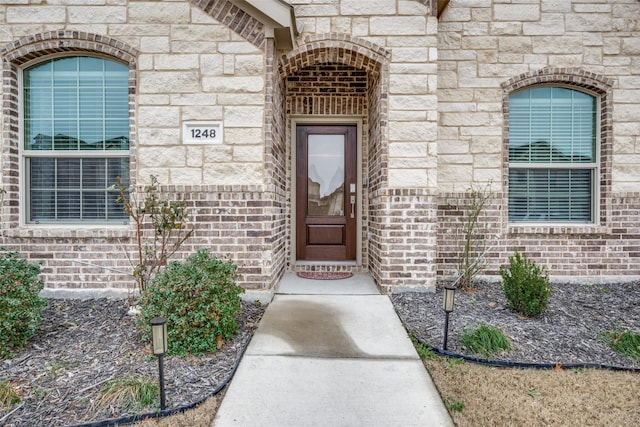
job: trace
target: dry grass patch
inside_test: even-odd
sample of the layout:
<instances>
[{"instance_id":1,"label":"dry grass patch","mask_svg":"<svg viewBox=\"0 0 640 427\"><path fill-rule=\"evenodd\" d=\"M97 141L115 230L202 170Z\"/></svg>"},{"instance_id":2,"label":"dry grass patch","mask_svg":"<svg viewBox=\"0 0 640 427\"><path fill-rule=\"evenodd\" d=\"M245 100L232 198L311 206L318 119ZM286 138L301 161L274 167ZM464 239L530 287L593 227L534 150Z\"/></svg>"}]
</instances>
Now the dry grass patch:
<instances>
[{"instance_id":1,"label":"dry grass patch","mask_svg":"<svg viewBox=\"0 0 640 427\"><path fill-rule=\"evenodd\" d=\"M640 391L640 374L636 373L588 369L582 370L529 370L508 368L495 368L438 357L434 360L426 360L425 364L453 418L458 427L505 426L640 426L640 407L637 402Z\"/></svg>"},{"instance_id":2,"label":"dry grass patch","mask_svg":"<svg viewBox=\"0 0 640 427\"><path fill-rule=\"evenodd\" d=\"M222 393L208 399L200 405L195 408L185 412L168 417L159 419L148 419L134 425L138 427L210 427L216 414L224 393Z\"/></svg>"}]
</instances>

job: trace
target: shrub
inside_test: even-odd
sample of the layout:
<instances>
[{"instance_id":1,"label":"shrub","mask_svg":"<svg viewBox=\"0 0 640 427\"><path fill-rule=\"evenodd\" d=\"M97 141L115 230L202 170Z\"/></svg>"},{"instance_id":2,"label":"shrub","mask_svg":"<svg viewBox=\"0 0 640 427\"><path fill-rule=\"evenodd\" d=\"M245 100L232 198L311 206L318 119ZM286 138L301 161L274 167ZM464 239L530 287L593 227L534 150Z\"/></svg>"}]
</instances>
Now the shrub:
<instances>
[{"instance_id":1,"label":"shrub","mask_svg":"<svg viewBox=\"0 0 640 427\"><path fill-rule=\"evenodd\" d=\"M143 334L143 339L150 339L150 322L153 317L162 316L167 319L169 353L182 355L188 353L198 354L218 349L223 339L229 339L239 330L235 316L241 308L240 294L245 290L235 284L236 267L232 262L219 260L211 256L207 250L201 250L182 263L173 261L153 279L139 300L141 312L138 325Z\"/></svg>"},{"instance_id":2,"label":"shrub","mask_svg":"<svg viewBox=\"0 0 640 427\"><path fill-rule=\"evenodd\" d=\"M10 383L6 380L0 380L0 409L7 411L15 404L19 403L21 399L17 393L14 385Z\"/></svg>"},{"instance_id":3,"label":"shrub","mask_svg":"<svg viewBox=\"0 0 640 427\"><path fill-rule=\"evenodd\" d=\"M100 407L110 406L124 410L131 410L137 412L144 408L153 404L158 393L158 386L147 378L137 377L129 377L125 378L118 378L112 379L106 382L101 391L102 396L99 402Z\"/></svg>"},{"instance_id":4,"label":"shrub","mask_svg":"<svg viewBox=\"0 0 640 427\"><path fill-rule=\"evenodd\" d=\"M131 218L135 224L136 234L136 254L132 257L127 253L128 258L133 267L133 275L140 291L144 291L148 283L166 264L169 258L179 250L182 245L193 233L193 229L187 227L187 204L185 200L178 201L168 200L167 196L160 192L158 180L152 174L150 178L151 183L143 189L141 194L131 193L129 188L124 185L119 176L112 188L118 190L119 194L117 201L123 204L123 209ZM150 234L149 225L154 231Z\"/></svg>"},{"instance_id":5,"label":"shrub","mask_svg":"<svg viewBox=\"0 0 640 427\"><path fill-rule=\"evenodd\" d=\"M17 252L0 251L0 357L9 358L14 356L13 352L22 349L26 344L28 339L35 333L37 326L41 319L41 313L47 305L45 298L38 297L44 283L38 277L40 273L40 266L20 258Z\"/></svg>"},{"instance_id":6,"label":"shrub","mask_svg":"<svg viewBox=\"0 0 640 427\"><path fill-rule=\"evenodd\" d=\"M511 344L509 340L501 330L495 327L487 325L480 325L470 330L465 330L460 339L460 344L462 345L474 353L481 354L488 357L502 350L511 350Z\"/></svg>"},{"instance_id":7,"label":"shrub","mask_svg":"<svg viewBox=\"0 0 640 427\"><path fill-rule=\"evenodd\" d=\"M637 360L640 360L640 334L630 331L611 331L600 334L599 339L604 342L612 349L619 354L631 357Z\"/></svg>"},{"instance_id":8,"label":"shrub","mask_svg":"<svg viewBox=\"0 0 640 427\"><path fill-rule=\"evenodd\" d=\"M500 271L503 281L503 289L507 302L507 306L524 315L530 317L534 317L544 312L548 306L548 300L552 292L549 282L548 275L544 269L540 267L533 261L516 251L514 255L509 258L509 268L500 267Z\"/></svg>"}]
</instances>

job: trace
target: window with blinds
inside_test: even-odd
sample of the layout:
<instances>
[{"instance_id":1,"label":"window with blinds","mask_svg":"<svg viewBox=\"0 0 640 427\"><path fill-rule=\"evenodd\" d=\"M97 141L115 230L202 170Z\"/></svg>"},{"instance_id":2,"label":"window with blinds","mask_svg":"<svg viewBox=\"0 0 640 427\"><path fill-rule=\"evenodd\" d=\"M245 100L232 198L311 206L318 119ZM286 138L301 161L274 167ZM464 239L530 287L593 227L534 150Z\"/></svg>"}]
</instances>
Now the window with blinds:
<instances>
[{"instance_id":1,"label":"window with blinds","mask_svg":"<svg viewBox=\"0 0 640 427\"><path fill-rule=\"evenodd\" d=\"M117 62L99 58L78 56L53 59L25 69L23 75L23 102L24 106L23 127L24 142L23 151L27 202L27 223L121 222L128 217L117 200L118 192L110 188L120 176L126 186L129 176L129 134L128 67Z\"/></svg>"},{"instance_id":2,"label":"window with blinds","mask_svg":"<svg viewBox=\"0 0 640 427\"><path fill-rule=\"evenodd\" d=\"M509 161L508 212L510 222L590 223L594 221L597 177L597 98L586 93L563 87L544 86L531 88L512 94L509 99Z\"/></svg>"}]
</instances>

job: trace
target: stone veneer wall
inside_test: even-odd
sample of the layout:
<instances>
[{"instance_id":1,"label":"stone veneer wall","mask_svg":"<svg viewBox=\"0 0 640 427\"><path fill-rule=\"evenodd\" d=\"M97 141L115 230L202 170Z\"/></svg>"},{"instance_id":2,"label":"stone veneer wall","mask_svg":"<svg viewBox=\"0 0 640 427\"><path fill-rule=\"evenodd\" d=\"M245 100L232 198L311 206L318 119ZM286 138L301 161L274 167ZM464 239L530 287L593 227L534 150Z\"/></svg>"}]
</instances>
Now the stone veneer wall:
<instances>
[{"instance_id":1,"label":"stone veneer wall","mask_svg":"<svg viewBox=\"0 0 640 427\"><path fill-rule=\"evenodd\" d=\"M460 224L468 199L467 189L472 186L478 189L490 182L494 197L488 207L483 224L488 230L487 274L495 275L515 249L523 251L548 268L551 276L580 276L595 280L611 276L639 276L638 252L640 248L638 183L640 179L640 69L640 4L636 1L615 1L603 0L598 2L529 0L524 2L501 2L471 3L459 0L451 0L440 20L438 37L439 55L439 109L440 113L438 183L441 192L438 199L438 275L450 277L456 272L461 241L453 242L452 235L460 236ZM511 91L533 84L557 83L585 89L597 95L601 100L599 203L597 224L558 226L507 224L508 96Z\"/></svg>"},{"instance_id":2,"label":"stone veneer wall","mask_svg":"<svg viewBox=\"0 0 640 427\"><path fill-rule=\"evenodd\" d=\"M196 233L175 258L183 258L201 248L209 248L215 255L233 259L239 266L239 283L247 289L270 290L283 273L286 260L286 196L285 189L286 163L280 160L280 151L285 153L282 98L271 98L273 85L278 85L278 76L273 67L277 54L264 34L263 25L226 0L159 2L108 2L104 5L54 4L12 4L1 7L0 20L4 30L0 36L0 51L3 60L2 187L8 191L3 203L1 245L35 261L43 261L43 277L47 288L132 288L131 267L124 252L133 250L133 229L127 225L93 226L56 225L24 226L20 225L18 68L28 61L54 54L97 54L109 56L130 65L130 85L131 179L142 186L151 174L158 175L162 192L186 199ZM181 125L184 120L221 120L225 128L225 143L217 147L187 146L180 141ZM269 128L264 124L267 108L269 112ZM40 32L43 28L56 28L56 31Z\"/></svg>"}]
</instances>

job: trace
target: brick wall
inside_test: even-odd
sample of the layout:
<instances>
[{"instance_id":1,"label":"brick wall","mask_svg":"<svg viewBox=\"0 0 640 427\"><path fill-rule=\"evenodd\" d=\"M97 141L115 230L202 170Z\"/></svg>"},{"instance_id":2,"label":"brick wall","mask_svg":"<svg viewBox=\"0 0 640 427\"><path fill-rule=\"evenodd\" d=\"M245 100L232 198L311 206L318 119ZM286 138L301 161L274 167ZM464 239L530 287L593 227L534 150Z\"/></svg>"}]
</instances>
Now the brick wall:
<instances>
[{"instance_id":1,"label":"brick wall","mask_svg":"<svg viewBox=\"0 0 640 427\"><path fill-rule=\"evenodd\" d=\"M640 273L640 224L638 217L640 210L640 192L613 195L609 200L613 220L608 227L578 227L508 226L504 213L506 205L502 203L504 195L499 193L493 194L480 217L478 232L486 237L479 241L473 254L478 255L487 250L485 257L486 265L482 275L499 277L499 267L508 265L508 258L517 249L548 269L550 275L560 281L578 277L591 281L631 278L635 279ZM469 193L441 193L438 198L437 259L438 277L449 279L458 275L460 254L464 245L464 229L470 203Z\"/></svg>"}]
</instances>

